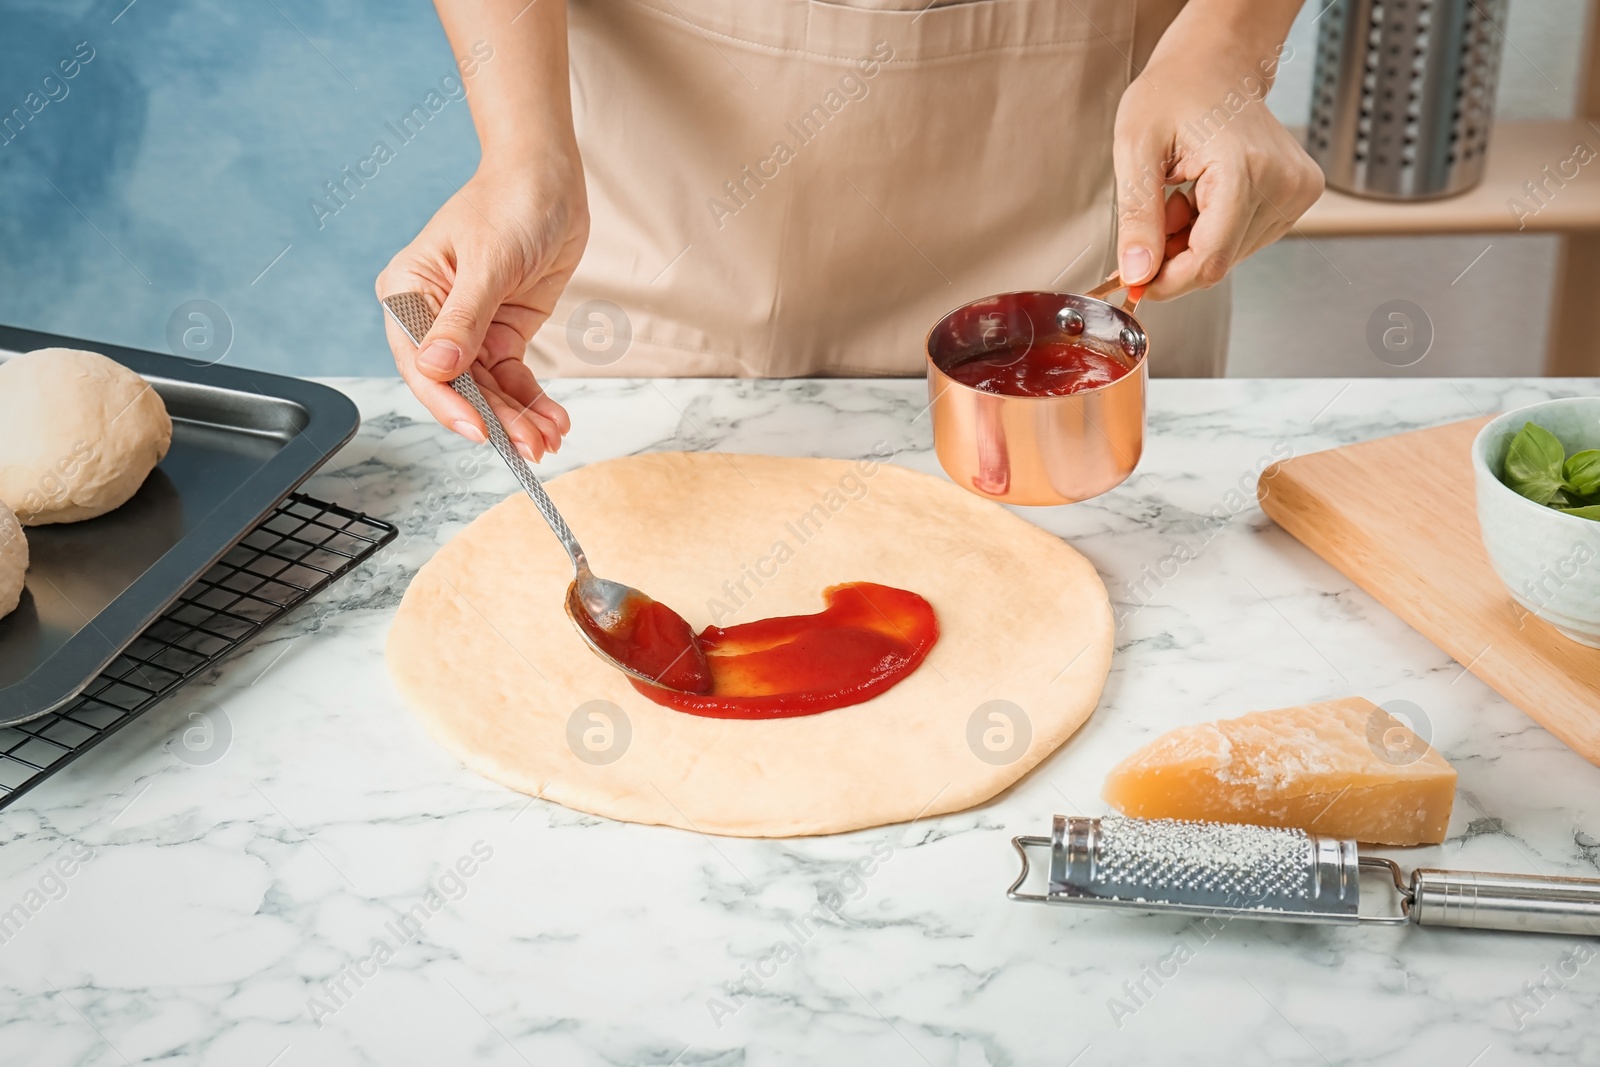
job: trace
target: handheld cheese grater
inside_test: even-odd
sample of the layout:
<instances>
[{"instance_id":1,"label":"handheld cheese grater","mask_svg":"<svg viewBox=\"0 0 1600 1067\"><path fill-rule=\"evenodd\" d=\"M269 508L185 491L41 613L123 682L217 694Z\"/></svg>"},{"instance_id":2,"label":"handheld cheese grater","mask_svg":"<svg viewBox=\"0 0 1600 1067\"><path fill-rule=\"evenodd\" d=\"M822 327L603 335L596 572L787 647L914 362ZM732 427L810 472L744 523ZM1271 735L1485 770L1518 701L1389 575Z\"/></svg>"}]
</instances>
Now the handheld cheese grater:
<instances>
[{"instance_id":1,"label":"handheld cheese grater","mask_svg":"<svg viewBox=\"0 0 1600 1067\"><path fill-rule=\"evenodd\" d=\"M1024 868L1007 893L1011 900L1307 923L1439 926L1600 936L1600 879L1415 869L1408 880L1390 859L1360 855L1355 842L1293 830L1230 824L1111 817L1087 818L1056 815L1050 837L1022 836L1012 838ZM1382 873L1393 884L1399 909L1386 915L1359 912L1361 873ZM1021 891L1030 874L1029 848L1050 849L1049 878L1044 894Z\"/></svg>"}]
</instances>

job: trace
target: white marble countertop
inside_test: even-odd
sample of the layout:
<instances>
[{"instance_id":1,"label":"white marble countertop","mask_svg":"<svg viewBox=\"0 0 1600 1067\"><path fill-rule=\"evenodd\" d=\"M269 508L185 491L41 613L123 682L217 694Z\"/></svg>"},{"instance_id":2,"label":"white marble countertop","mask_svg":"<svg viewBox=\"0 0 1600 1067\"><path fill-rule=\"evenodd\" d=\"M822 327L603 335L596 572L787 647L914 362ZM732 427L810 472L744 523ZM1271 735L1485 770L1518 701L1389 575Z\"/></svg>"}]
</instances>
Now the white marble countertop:
<instances>
[{"instance_id":1,"label":"white marble countertop","mask_svg":"<svg viewBox=\"0 0 1600 1067\"><path fill-rule=\"evenodd\" d=\"M1098 711L1080 733L1012 790L976 811L826 839L732 840L606 821L514 794L465 771L429 741L389 686L380 651L388 620L409 577L434 549L515 485L492 456L438 430L394 380L335 381L360 403L366 423L307 491L399 523L396 549L272 629L261 641L0 813L0 915L20 903L26 920L0 927L0 1064L9 1065L678 1064L1074 1065L1184 1063L1499 1065L1518 1062L1600 1063L1600 943L1569 938L1446 931L1294 927L1234 921L1207 938L1176 918L1089 913L1007 902L1014 833L1046 833L1053 812L1098 813L1104 771L1144 740L1174 725L1352 693L1416 703L1461 779L1450 840L1410 863L1591 875L1600 867L1600 769L1586 763L1261 515L1250 489L1262 461L1598 387L1594 381L1155 381L1144 464L1131 482L1092 503L1025 514L1084 551L1102 573L1120 614L1115 662ZM856 457L886 440L904 463L935 473L921 382L559 382L578 429L545 473L624 453L678 448ZM831 897L838 909L789 959L790 919ZM395 919L420 904L426 923L400 931Z\"/></svg>"}]
</instances>

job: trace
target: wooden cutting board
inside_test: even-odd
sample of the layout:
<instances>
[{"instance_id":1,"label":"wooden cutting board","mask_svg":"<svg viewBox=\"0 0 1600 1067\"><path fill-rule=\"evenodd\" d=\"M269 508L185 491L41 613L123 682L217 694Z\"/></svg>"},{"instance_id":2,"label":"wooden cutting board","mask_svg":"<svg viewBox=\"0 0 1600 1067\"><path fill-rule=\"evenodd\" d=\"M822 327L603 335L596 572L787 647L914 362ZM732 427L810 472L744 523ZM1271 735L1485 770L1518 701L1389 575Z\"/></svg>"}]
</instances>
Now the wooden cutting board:
<instances>
[{"instance_id":1,"label":"wooden cutting board","mask_svg":"<svg viewBox=\"0 0 1600 1067\"><path fill-rule=\"evenodd\" d=\"M1482 543L1476 514L1470 446L1485 417L1291 458L1266 469L1257 487L1262 508L1272 519L1589 761L1600 765L1600 650L1576 644L1515 603L1492 569Z\"/></svg>"}]
</instances>

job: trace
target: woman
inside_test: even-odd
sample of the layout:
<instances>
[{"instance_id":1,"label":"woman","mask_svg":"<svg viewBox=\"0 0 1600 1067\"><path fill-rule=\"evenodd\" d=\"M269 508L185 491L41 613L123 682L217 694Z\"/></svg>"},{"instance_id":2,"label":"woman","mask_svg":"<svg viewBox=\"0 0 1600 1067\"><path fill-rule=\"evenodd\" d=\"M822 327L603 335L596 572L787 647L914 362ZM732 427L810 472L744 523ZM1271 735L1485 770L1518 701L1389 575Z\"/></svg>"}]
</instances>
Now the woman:
<instances>
[{"instance_id":1,"label":"woman","mask_svg":"<svg viewBox=\"0 0 1600 1067\"><path fill-rule=\"evenodd\" d=\"M533 461L558 448L571 420L535 379L553 373L707 376L887 375L920 373L924 332L950 307L993 292L1040 287L1083 292L1114 268L1159 301L1194 293L1178 304L1140 308L1157 338L1152 371L1169 375L1219 374L1226 337L1226 289L1214 289L1234 264L1284 234L1322 191L1321 172L1263 104L1300 0L599 0L435 0L455 52L482 57L469 72L469 102L483 150L479 169L378 277L379 295L420 289L442 308L420 352L390 323L388 337L404 379L442 424L481 443L483 424L446 383L470 366L519 448Z\"/></svg>"}]
</instances>

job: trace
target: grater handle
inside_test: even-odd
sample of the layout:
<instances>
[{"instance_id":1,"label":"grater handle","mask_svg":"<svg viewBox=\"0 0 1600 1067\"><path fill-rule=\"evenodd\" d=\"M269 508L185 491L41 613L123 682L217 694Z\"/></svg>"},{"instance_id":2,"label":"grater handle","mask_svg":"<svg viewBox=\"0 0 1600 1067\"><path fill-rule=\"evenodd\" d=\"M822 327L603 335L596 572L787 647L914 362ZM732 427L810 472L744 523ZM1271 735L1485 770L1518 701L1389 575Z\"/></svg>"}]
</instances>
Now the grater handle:
<instances>
[{"instance_id":1,"label":"grater handle","mask_svg":"<svg viewBox=\"0 0 1600 1067\"><path fill-rule=\"evenodd\" d=\"M484 421L491 443L563 545L580 576L588 567L584 552L530 467L515 447L469 371L451 380L450 386L469 403ZM384 308L415 346L419 347L436 317L423 293L406 292L382 298Z\"/></svg>"},{"instance_id":2,"label":"grater handle","mask_svg":"<svg viewBox=\"0 0 1600 1067\"><path fill-rule=\"evenodd\" d=\"M1590 936L1600 935L1600 879L1570 877L1470 872L1424 868L1413 871L1408 892L1408 912L1416 925Z\"/></svg>"},{"instance_id":3,"label":"grater handle","mask_svg":"<svg viewBox=\"0 0 1600 1067\"><path fill-rule=\"evenodd\" d=\"M1033 902L1048 903L1052 900L1048 895L1023 892L1021 888L1028 878L1031 870L1030 861L1027 849L1031 847L1050 847L1053 839L1049 837L1025 835L1012 837L1012 844L1021 861L1022 867L1021 872L1008 890L1007 895L1010 900Z\"/></svg>"}]
</instances>

